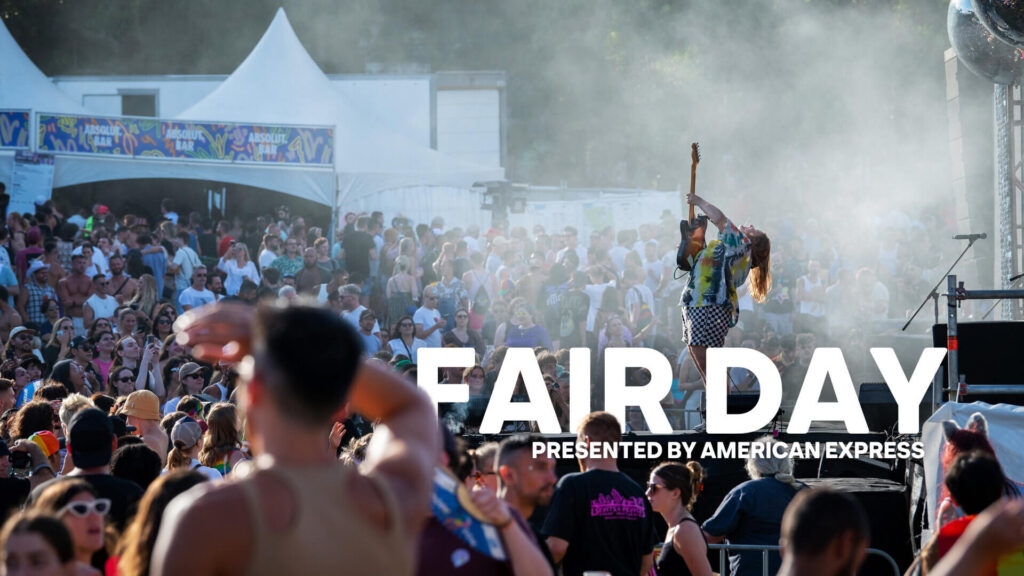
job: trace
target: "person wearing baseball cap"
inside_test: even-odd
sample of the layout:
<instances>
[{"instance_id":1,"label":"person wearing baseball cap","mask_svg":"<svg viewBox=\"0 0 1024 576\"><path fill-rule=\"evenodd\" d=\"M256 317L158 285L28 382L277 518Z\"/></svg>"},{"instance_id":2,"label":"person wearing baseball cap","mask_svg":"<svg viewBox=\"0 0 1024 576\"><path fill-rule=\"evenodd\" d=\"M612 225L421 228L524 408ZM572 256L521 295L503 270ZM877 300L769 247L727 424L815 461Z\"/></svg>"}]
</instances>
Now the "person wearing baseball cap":
<instances>
[{"instance_id":1,"label":"person wearing baseball cap","mask_svg":"<svg viewBox=\"0 0 1024 576\"><path fill-rule=\"evenodd\" d=\"M61 462L61 456L60 452L61 446L61 442L53 432L49 431L40 431L29 436L28 440L38 445L41 449L51 467L55 470L59 469Z\"/></svg>"},{"instance_id":2,"label":"person wearing baseball cap","mask_svg":"<svg viewBox=\"0 0 1024 576\"><path fill-rule=\"evenodd\" d=\"M165 403L163 407L163 414L165 415L175 411L181 398L188 395L194 396L201 393L205 383L203 367L194 362L188 362L181 365L178 371L178 377L180 382L180 386L175 392L176 395Z\"/></svg>"},{"instance_id":3,"label":"person wearing baseball cap","mask_svg":"<svg viewBox=\"0 0 1024 576\"><path fill-rule=\"evenodd\" d=\"M173 447L168 456L168 462L164 472L179 470L192 470L202 473L212 480L220 480L223 476L218 470L202 465L197 458L200 450L203 433L201 426L192 417L184 417L175 424L171 433L171 439Z\"/></svg>"},{"instance_id":4,"label":"person wearing baseball cap","mask_svg":"<svg viewBox=\"0 0 1024 576\"><path fill-rule=\"evenodd\" d=\"M117 443L110 416L95 408L86 408L76 413L70 421L67 442L68 457L72 459L74 467L67 477L76 477L85 480L97 491L97 497L110 499L111 503L110 517L119 531L123 530L130 513L142 496L143 491L137 484L111 475L109 464ZM29 501L30 504L39 498L40 494L52 483L62 481L65 477L60 477L43 483L33 488ZM33 441L32 446L39 447ZM44 454L40 448L39 453Z\"/></svg>"},{"instance_id":5,"label":"person wearing baseball cap","mask_svg":"<svg viewBox=\"0 0 1024 576\"><path fill-rule=\"evenodd\" d=\"M167 459L168 437L160 425L161 415L159 398L150 390L137 390L129 395L121 413L126 416L127 425L136 427L137 435L152 449L160 456L162 465L166 467Z\"/></svg>"},{"instance_id":6,"label":"person wearing baseball cap","mask_svg":"<svg viewBox=\"0 0 1024 576\"><path fill-rule=\"evenodd\" d=\"M42 304L48 299L57 300L57 295L55 291L48 283L49 266L40 259L35 259L25 272L24 287L18 295L16 303L17 310L27 324L42 326L46 320L45 314L42 309Z\"/></svg>"}]
</instances>

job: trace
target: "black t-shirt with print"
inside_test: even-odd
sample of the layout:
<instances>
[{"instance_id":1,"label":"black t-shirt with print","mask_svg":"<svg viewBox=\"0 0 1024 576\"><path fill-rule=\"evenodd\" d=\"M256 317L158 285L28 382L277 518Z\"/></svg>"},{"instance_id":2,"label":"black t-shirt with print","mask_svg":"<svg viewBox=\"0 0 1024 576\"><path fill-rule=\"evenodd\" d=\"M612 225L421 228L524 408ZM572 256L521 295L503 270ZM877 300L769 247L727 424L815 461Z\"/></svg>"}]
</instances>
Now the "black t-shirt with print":
<instances>
[{"instance_id":1,"label":"black t-shirt with print","mask_svg":"<svg viewBox=\"0 0 1024 576\"><path fill-rule=\"evenodd\" d=\"M652 512L642 487L623 473L601 470L592 470L582 473L569 474L560 479L553 497L543 529L545 536L560 538L569 542L566 554L562 561L563 575L576 576L588 570L607 571L616 576L636 576L640 571L643 556L652 552L659 539L655 533Z\"/></svg>"}]
</instances>

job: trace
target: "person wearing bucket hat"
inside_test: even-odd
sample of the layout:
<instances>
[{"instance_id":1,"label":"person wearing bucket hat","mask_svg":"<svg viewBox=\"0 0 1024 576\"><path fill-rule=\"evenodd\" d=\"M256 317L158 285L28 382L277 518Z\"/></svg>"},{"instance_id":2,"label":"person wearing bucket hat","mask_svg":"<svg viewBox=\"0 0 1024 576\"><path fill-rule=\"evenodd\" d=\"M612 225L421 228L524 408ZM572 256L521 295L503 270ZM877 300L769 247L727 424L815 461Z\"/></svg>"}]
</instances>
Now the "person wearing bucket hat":
<instances>
[{"instance_id":1,"label":"person wearing bucket hat","mask_svg":"<svg viewBox=\"0 0 1024 576\"><path fill-rule=\"evenodd\" d=\"M212 480L219 480L223 477L219 471L201 464L197 457L200 451L203 432L198 422L190 417L184 417L175 424L171 433L171 439L173 447L168 455L167 464L164 473L179 470L193 470L203 474Z\"/></svg>"},{"instance_id":2,"label":"person wearing bucket hat","mask_svg":"<svg viewBox=\"0 0 1024 576\"><path fill-rule=\"evenodd\" d=\"M128 396L121 413L126 417L127 425L136 427L137 435L142 438L144 442L160 456L162 465L166 465L169 441L167 435L160 425L161 415L159 398L150 390L137 390Z\"/></svg>"},{"instance_id":3,"label":"person wearing bucket hat","mask_svg":"<svg viewBox=\"0 0 1024 576\"><path fill-rule=\"evenodd\" d=\"M111 417L96 408L86 408L76 413L71 419L67 441L68 456L75 466L68 476L76 476L88 482L96 491L98 497L110 499L111 503L110 517L118 530L123 530L130 513L141 498L143 493L142 489L134 483L111 475L109 465L116 443ZM63 478L57 478L34 487L29 500L30 504L38 499L41 493L54 482L60 482Z\"/></svg>"}]
</instances>

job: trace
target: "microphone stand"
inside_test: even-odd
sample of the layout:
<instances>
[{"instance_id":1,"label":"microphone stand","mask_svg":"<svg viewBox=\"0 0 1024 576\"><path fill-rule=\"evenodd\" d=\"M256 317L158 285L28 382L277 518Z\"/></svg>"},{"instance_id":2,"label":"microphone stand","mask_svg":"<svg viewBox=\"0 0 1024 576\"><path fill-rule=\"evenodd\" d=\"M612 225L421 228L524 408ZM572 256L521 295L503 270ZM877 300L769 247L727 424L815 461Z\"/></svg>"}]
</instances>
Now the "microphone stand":
<instances>
[{"instance_id":1,"label":"microphone stand","mask_svg":"<svg viewBox=\"0 0 1024 576\"><path fill-rule=\"evenodd\" d=\"M1003 300L1002 298L995 302L983 316L980 320L985 320ZM1020 274L1009 278L1010 282L1011 282L1009 288L1013 288L1024 275L1024 274Z\"/></svg>"},{"instance_id":2,"label":"microphone stand","mask_svg":"<svg viewBox=\"0 0 1024 576\"><path fill-rule=\"evenodd\" d=\"M979 238L977 237L971 237L968 244L946 272L941 276L939 280L901 329L901 331L905 331L923 308L929 299L934 299L934 304L935 324L939 324L939 295L938 290L942 283L945 282L947 277Z\"/></svg>"}]
</instances>

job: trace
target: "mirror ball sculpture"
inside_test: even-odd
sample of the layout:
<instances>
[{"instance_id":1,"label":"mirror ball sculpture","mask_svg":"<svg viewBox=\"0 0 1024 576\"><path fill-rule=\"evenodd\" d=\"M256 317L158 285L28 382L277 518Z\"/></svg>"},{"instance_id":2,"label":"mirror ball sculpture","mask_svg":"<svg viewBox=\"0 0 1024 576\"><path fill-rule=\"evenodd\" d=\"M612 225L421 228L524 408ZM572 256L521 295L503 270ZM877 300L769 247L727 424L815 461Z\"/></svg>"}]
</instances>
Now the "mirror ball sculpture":
<instances>
[{"instance_id":1,"label":"mirror ball sculpture","mask_svg":"<svg viewBox=\"0 0 1024 576\"><path fill-rule=\"evenodd\" d=\"M976 14L983 26L1001 40L1018 49L1024 49L1024 0L976 0L974 6Z\"/></svg>"},{"instance_id":2,"label":"mirror ball sculpture","mask_svg":"<svg viewBox=\"0 0 1024 576\"><path fill-rule=\"evenodd\" d=\"M950 42L961 62L974 73L996 84L1009 84L1017 82L1024 74L1024 58L1020 49L1010 45L1003 37L993 33L984 23L986 14L990 16L997 13L992 5L1020 5L1023 9L1019 13L1024 18L1024 0L973 0L979 11L973 10L972 0L950 0L947 18L947 29ZM981 5L988 5L991 7L983 10ZM1005 19L1000 16L1000 22L1007 23ZM1017 33L1023 41L1024 34Z\"/></svg>"}]
</instances>

